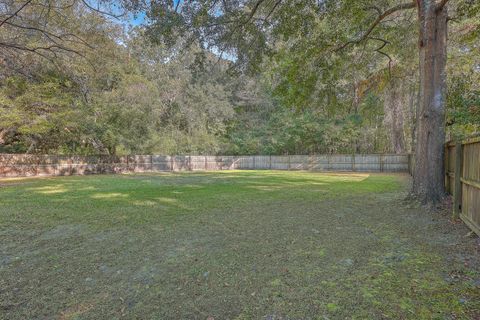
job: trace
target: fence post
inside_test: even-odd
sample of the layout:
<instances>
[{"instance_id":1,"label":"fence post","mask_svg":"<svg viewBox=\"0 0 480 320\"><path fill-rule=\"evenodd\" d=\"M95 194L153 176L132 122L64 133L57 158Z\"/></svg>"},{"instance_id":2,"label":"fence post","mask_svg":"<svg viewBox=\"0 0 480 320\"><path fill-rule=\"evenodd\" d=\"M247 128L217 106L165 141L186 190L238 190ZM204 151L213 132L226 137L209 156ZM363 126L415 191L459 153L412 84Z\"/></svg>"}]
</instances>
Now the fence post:
<instances>
[{"instance_id":1,"label":"fence post","mask_svg":"<svg viewBox=\"0 0 480 320\"><path fill-rule=\"evenodd\" d=\"M291 168L291 158L289 154L288 156L288 170L292 169Z\"/></svg>"},{"instance_id":2,"label":"fence post","mask_svg":"<svg viewBox=\"0 0 480 320\"><path fill-rule=\"evenodd\" d=\"M269 158L269 170L273 169L272 168L272 157L270 153Z\"/></svg>"},{"instance_id":3,"label":"fence post","mask_svg":"<svg viewBox=\"0 0 480 320\"><path fill-rule=\"evenodd\" d=\"M380 172L383 172L384 170L384 155L382 154L380 154Z\"/></svg>"},{"instance_id":4,"label":"fence post","mask_svg":"<svg viewBox=\"0 0 480 320\"><path fill-rule=\"evenodd\" d=\"M453 218L455 219L459 218L459 215L461 211L462 195L462 182L461 182L463 166L463 146L461 142L457 142L455 146L455 164L454 179L453 202Z\"/></svg>"},{"instance_id":5,"label":"fence post","mask_svg":"<svg viewBox=\"0 0 480 320\"><path fill-rule=\"evenodd\" d=\"M355 161L355 152L352 156L352 171L354 172L356 170Z\"/></svg>"}]
</instances>

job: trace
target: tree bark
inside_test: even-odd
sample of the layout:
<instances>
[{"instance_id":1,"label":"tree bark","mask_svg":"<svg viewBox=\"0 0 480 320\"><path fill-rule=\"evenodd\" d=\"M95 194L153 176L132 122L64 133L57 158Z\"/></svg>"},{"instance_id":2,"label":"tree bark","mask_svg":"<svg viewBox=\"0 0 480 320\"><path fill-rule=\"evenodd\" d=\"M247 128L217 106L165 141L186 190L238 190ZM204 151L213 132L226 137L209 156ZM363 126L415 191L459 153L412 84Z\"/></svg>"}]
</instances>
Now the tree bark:
<instances>
[{"instance_id":1,"label":"tree bark","mask_svg":"<svg viewBox=\"0 0 480 320\"><path fill-rule=\"evenodd\" d=\"M445 70L446 64L447 30L447 10L446 6L438 8L434 0L417 0L418 7L420 35L419 42L420 100L417 117L417 135L415 153L415 167L413 187L413 194L424 203L434 205L438 204L445 197L444 178L444 166L445 116L446 76Z\"/></svg>"}]
</instances>

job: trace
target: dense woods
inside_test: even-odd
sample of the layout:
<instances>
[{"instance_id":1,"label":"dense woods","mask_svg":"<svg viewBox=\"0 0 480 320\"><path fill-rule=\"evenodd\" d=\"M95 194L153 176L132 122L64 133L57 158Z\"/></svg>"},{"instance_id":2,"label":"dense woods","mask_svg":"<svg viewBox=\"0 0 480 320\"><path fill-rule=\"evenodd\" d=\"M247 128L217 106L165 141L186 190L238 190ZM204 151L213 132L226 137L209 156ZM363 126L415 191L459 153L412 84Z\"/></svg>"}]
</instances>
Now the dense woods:
<instances>
[{"instance_id":1,"label":"dense woods","mask_svg":"<svg viewBox=\"0 0 480 320\"><path fill-rule=\"evenodd\" d=\"M159 154L290 154L389 152L397 153L416 152L418 164L416 193L425 193L425 181L440 178L441 166L430 173L425 168L443 156L441 146L446 139L463 137L480 132L480 2L467 0L402 2L390 0L375 1L203 0L185 2L163 0L144 3L140 1L7 0L0 3L0 152L17 153L104 154L154 153ZM433 197L441 195L440 189Z\"/></svg>"}]
</instances>

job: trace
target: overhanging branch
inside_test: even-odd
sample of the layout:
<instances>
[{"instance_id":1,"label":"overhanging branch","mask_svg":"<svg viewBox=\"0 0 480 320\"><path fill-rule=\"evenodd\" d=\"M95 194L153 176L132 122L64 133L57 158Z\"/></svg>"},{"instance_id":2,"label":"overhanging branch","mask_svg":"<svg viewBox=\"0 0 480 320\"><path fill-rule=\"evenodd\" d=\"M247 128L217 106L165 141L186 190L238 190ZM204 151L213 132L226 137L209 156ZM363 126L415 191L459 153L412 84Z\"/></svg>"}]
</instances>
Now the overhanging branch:
<instances>
[{"instance_id":1,"label":"overhanging branch","mask_svg":"<svg viewBox=\"0 0 480 320\"><path fill-rule=\"evenodd\" d=\"M334 51L339 51L352 44L357 44L363 41L369 37L369 36L379 23L387 17L396 12L401 10L412 9L416 7L416 4L413 0L412 2L400 4L392 7L388 9L379 15L376 19L364 33L358 38L354 40L348 41L339 47Z\"/></svg>"}]
</instances>

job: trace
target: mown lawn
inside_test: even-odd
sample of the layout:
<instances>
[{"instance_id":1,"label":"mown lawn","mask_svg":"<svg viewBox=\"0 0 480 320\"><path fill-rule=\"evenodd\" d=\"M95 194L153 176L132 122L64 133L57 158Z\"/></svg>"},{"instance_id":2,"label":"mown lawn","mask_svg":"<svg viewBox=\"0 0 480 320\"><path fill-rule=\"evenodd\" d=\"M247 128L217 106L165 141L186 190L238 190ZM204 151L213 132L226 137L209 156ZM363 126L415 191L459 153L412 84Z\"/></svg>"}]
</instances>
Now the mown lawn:
<instances>
[{"instance_id":1,"label":"mown lawn","mask_svg":"<svg viewBox=\"0 0 480 320\"><path fill-rule=\"evenodd\" d=\"M409 177L400 175L362 174L333 174L279 171L226 171L205 173L146 174L0 180L0 319L308 319L480 319L480 264L478 239L467 237L468 229L460 223L452 225L446 214L431 213L404 200Z\"/></svg>"}]
</instances>

